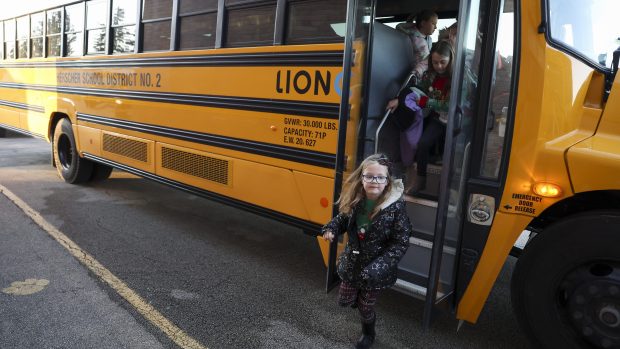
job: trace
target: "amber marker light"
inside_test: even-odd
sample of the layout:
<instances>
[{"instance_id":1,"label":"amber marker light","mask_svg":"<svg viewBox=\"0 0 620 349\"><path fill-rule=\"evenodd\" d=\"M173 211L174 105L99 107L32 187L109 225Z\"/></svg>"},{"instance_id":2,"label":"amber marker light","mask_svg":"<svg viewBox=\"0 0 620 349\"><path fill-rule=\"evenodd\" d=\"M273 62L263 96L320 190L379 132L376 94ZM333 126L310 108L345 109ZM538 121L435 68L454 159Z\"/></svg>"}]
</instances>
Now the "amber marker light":
<instances>
[{"instance_id":1,"label":"amber marker light","mask_svg":"<svg viewBox=\"0 0 620 349\"><path fill-rule=\"evenodd\" d=\"M538 195L545 197L552 198L556 198L562 196L562 190L560 186L552 183L544 182L538 182L533 185L532 190Z\"/></svg>"}]
</instances>

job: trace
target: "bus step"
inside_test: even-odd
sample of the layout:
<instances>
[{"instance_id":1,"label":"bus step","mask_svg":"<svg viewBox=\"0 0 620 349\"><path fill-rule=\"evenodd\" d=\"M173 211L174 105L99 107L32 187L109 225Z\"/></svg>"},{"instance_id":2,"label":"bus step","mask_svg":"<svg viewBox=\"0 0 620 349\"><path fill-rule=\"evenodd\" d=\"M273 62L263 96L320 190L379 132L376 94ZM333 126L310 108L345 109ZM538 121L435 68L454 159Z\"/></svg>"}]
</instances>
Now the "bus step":
<instances>
[{"instance_id":1,"label":"bus step","mask_svg":"<svg viewBox=\"0 0 620 349\"><path fill-rule=\"evenodd\" d=\"M398 266L398 278L421 287L426 287L428 279L428 275L433 242L411 236L409 248L401 260ZM454 247L444 246L444 252L442 258L442 265L454 265L456 250ZM449 285L451 281L450 268L442 268L440 276L440 284L444 284Z\"/></svg>"},{"instance_id":2,"label":"bus step","mask_svg":"<svg viewBox=\"0 0 620 349\"><path fill-rule=\"evenodd\" d=\"M409 196L405 196L405 200L407 204L407 212L414 230L429 235L433 235L435 225L435 221L437 209L437 203L438 202Z\"/></svg>"},{"instance_id":3,"label":"bus step","mask_svg":"<svg viewBox=\"0 0 620 349\"><path fill-rule=\"evenodd\" d=\"M409 296L423 300L425 299L427 292L427 287L421 286L407 281L402 279L398 279L393 287L393 289L397 291L405 294ZM445 294L438 290L436 297L436 303L441 302L447 296L450 294Z\"/></svg>"}]
</instances>

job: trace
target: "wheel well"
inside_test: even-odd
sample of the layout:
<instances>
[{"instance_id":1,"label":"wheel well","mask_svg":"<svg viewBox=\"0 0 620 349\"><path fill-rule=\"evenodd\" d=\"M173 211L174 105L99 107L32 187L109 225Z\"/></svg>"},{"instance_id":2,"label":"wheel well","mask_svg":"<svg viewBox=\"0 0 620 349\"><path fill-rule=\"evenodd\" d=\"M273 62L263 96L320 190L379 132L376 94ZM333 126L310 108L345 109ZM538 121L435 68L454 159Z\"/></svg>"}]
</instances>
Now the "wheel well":
<instances>
[{"instance_id":1,"label":"wheel well","mask_svg":"<svg viewBox=\"0 0 620 349\"><path fill-rule=\"evenodd\" d=\"M620 210L620 190L601 190L599 191L594 191L578 193L570 197L556 203L548 208L539 216L532 220L528 228L532 232L540 232L549 225L563 218L588 211L601 210Z\"/></svg>"},{"instance_id":2,"label":"wheel well","mask_svg":"<svg viewBox=\"0 0 620 349\"><path fill-rule=\"evenodd\" d=\"M67 114L59 112L54 112L51 114L48 135L50 141L53 141L54 133L57 124L61 119L70 117Z\"/></svg>"}]
</instances>

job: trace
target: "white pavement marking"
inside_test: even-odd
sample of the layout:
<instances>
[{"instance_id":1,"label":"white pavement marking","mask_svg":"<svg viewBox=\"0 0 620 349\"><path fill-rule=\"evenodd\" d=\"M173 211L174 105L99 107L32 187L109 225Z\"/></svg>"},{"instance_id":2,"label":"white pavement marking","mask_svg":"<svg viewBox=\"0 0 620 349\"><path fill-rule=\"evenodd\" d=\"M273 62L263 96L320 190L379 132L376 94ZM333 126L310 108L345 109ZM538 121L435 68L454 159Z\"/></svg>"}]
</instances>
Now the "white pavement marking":
<instances>
[{"instance_id":1,"label":"white pavement marking","mask_svg":"<svg viewBox=\"0 0 620 349\"><path fill-rule=\"evenodd\" d=\"M140 314L163 332L173 341L182 348L193 349L208 349L191 337L167 319L146 301L131 289L121 280L109 271L92 256L82 249L74 242L48 222L36 211L4 186L0 184L0 192L10 200L52 237L57 241L85 266L116 291L122 297L128 301Z\"/></svg>"}]
</instances>

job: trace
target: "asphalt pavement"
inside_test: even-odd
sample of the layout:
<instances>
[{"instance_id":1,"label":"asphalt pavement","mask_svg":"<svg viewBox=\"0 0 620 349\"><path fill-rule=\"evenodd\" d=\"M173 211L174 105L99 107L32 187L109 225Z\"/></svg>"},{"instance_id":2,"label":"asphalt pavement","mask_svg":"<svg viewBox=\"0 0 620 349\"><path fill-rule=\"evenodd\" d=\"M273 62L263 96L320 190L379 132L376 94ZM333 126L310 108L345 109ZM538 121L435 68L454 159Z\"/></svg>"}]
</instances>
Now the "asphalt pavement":
<instances>
[{"instance_id":1,"label":"asphalt pavement","mask_svg":"<svg viewBox=\"0 0 620 349\"><path fill-rule=\"evenodd\" d=\"M0 183L96 260L178 328L207 348L350 348L360 333L356 310L336 307L336 292L324 293L325 270L314 239L287 225L200 198L121 172L114 171L111 179L100 183L76 186L63 183L50 165L49 144L33 138L12 135L0 139ZM88 269L4 195L0 194L0 348L179 348L169 336L98 276ZM476 325L465 324L457 333L457 322L451 313L437 314L430 331L422 329L423 302L391 290L384 292L379 299L376 348L523 348L528 346L516 323L509 301L509 281L514 262L511 258L506 264Z\"/></svg>"}]
</instances>

